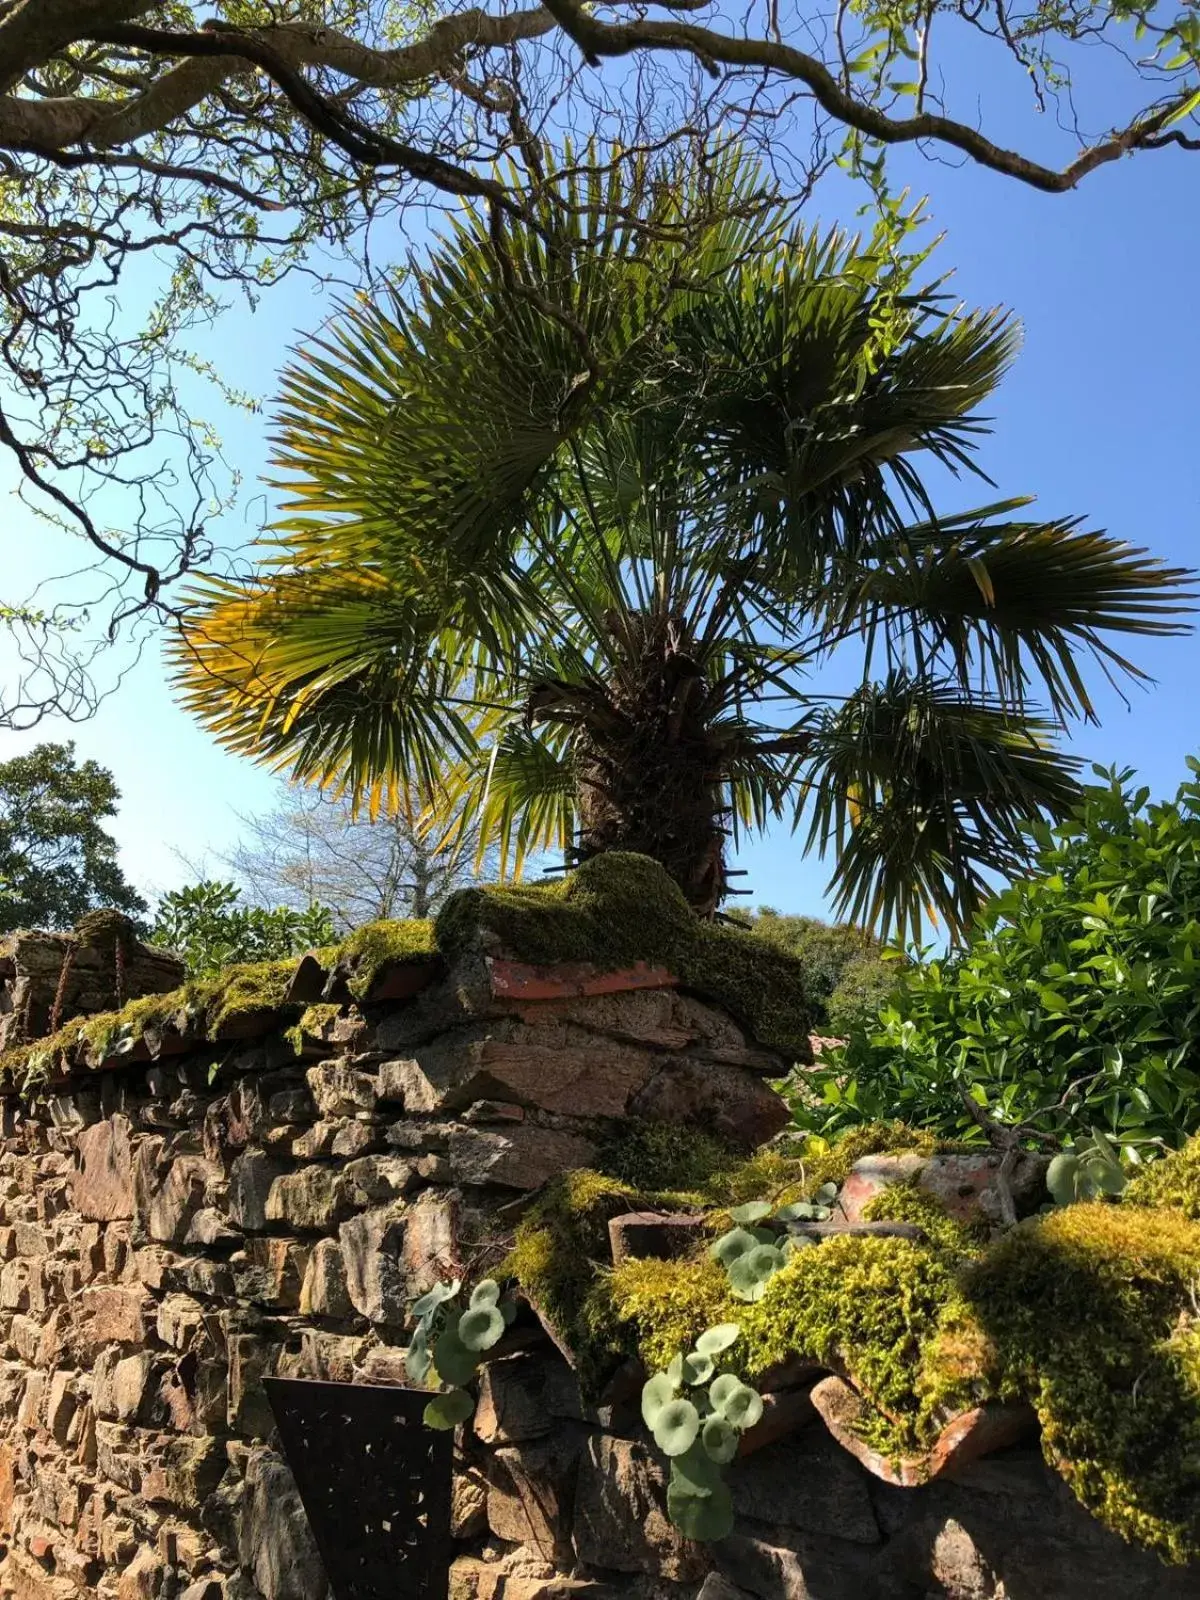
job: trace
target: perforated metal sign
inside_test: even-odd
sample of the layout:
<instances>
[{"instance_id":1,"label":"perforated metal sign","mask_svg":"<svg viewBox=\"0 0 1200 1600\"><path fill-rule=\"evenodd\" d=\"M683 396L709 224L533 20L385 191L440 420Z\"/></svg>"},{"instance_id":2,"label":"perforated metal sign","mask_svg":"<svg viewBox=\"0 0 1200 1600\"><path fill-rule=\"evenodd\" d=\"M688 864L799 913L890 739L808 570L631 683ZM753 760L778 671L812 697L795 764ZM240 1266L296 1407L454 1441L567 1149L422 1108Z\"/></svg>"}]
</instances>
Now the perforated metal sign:
<instances>
[{"instance_id":1,"label":"perforated metal sign","mask_svg":"<svg viewBox=\"0 0 1200 1600\"><path fill-rule=\"evenodd\" d=\"M335 1600L446 1600L450 1559L450 1513L453 1434L426 1429L421 1419L429 1394L401 1387L347 1384L267 1377L263 1382L278 1426L282 1448L295 1479Z\"/></svg>"}]
</instances>

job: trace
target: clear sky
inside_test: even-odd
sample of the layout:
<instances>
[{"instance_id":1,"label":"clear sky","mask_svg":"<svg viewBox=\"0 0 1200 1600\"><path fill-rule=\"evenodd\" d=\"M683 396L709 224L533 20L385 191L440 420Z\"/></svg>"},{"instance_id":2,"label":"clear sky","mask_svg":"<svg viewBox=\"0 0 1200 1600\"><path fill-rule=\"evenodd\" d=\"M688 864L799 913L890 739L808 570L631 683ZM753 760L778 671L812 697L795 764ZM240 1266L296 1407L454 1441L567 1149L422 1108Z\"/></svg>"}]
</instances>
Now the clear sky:
<instances>
[{"instance_id":1,"label":"clear sky","mask_svg":"<svg viewBox=\"0 0 1200 1600\"><path fill-rule=\"evenodd\" d=\"M995 403L995 435L985 443L982 460L1003 494L1034 493L1046 515L1076 514L1179 564L1200 565L1200 475L1195 396L1200 364L1200 158L1165 150L1140 156L1092 174L1074 194L1045 196L969 165L933 164L910 152L896 164L917 193L929 193L934 226L948 235L936 258L967 303L1012 306L1025 325L1025 350ZM127 873L147 892L170 887L192 876L179 857L211 862L236 836L238 815L270 804L274 780L241 760L225 755L173 705L153 646L92 720L73 728L49 721L31 734L0 733L0 760L46 738L65 739L113 769L124 798L115 828ZM1200 750L1200 641L1196 636L1157 643L1132 641L1138 659L1158 680L1147 692L1134 691L1129 707L1093 673L1101 725L1079 730L1072 744L1091 760L1134 766L1157 794L1174 790L1188 753ZM206 351L230 378L267 400L295 333L319 322L322 304L301 284L267 296L254 316L234 312L215 329ZM821 912L826 868L804 858L786 828L743 848L738 861L757 900L786 910ZM54 540L18 512L5 534L5 597L20 598L37 578L64 565ZM254 420L234 419L230 453L251 477L266 461L262 427ZM983 498L986 486L966 485L945 510ZM813 220L836 220L830 205L817 202Z\"/></svg>"}]
</instances>

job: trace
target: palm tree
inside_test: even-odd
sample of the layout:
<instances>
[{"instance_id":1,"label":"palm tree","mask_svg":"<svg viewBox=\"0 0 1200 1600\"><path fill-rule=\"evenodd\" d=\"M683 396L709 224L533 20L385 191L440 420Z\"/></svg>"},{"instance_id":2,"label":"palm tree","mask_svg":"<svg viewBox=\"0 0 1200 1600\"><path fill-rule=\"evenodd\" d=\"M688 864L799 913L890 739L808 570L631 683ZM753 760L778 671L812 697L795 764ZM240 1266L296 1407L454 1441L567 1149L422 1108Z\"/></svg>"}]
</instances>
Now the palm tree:
<instances>
[{"instance_id":1,"label":"palm tree","mask_svg":"<svg viewBox=\"0 0 1200 1600\"><path fill-rule=\"evenodd\" d=\"M504 221L470 209L406 290L350 308L287 371L275 442L288 500L250 580L203 583L174 651L188 706L230 747L381 806L415 783L437 827L478 827L512 872L549 847L576 861L613 848L643 852L664 863L698 912L711 914L727 892L726 840L783 817L836 859L832 882L842 915L913 933L927 910L961 928L993 873L1010 873L1026 856L1025 819L1061 813L1076 796L1075 762L1053 748L1057 728L1093 713L1078 658L1136 677L1110 636L1179 632L1185 573L1073 520L1032 520L1017 499L938 516L919 466L974 473L979 411L1015 353L1017 329L1003 313L964 311L914 280L920 264L834 232L822 237L763 207L757 173L734 154L668 172L642 163L551 172L529 219ZM836 654L854 678L837 694L826 668Z\"/></svg>"}]
</instances>

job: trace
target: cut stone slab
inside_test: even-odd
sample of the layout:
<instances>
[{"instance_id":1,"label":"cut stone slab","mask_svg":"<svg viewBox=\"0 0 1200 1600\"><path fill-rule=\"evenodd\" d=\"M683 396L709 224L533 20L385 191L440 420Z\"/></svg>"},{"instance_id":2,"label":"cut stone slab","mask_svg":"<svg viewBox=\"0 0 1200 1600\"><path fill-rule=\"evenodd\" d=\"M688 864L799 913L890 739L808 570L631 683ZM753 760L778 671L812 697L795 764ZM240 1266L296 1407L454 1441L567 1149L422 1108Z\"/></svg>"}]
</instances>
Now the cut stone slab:
<instances>
[{"instance_id":1,"label":"cut stone slab","mask_svg":"<svg viewBox=\"0 0 1200 1600\"><path fill-rule=\"evenodd\" d=\"M618 1265L628 1259L677 1259L690 1253L705 1233L705 1219L695 1215L637 1212L623 1214L610 1220L608 1227L613 1264Z\"/></svg>"},{"instance_id":2,"label":"cut stone slab","mask_svg":"<svg viewBox=\"0 0 1200 1600\"><path fill-rule=\"evenodd\" d=\"M819 1381L811 1391L812 1402L832 1436L874 1476L884 1482L907 1488L917 1487L980 1458L1017 1443L1037 1426L1032 1409L1024 1404L990 1404L973 1409L949 1420L928 1452L894 1458L873 1449L855 1428L865 1409L861 1397L843 1379L833 1376Z\"/></svg>"}]
</instances>

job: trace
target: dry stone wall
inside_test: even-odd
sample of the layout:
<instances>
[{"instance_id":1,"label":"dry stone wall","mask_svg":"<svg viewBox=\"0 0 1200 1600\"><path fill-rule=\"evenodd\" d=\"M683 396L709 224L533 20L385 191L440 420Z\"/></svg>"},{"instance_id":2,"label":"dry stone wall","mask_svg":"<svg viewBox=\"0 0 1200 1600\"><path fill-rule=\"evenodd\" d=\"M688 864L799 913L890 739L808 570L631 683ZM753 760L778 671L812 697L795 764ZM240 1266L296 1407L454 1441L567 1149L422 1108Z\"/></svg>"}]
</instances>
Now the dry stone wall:
<instances>
[{"instance_id":1,"label":"dry stone wall","mask_svg":"<svg viewBox=\"0 0 1200 1600\"><path fill-rule=\"evenodd\" d=\"M313 1031L285 1038L280 1019L259 1015L244 1027L261 1035L139 1061L150 1047L134 1039L98 1070L74 1072L34 1103L14 1095L3 1101L0 1161L0 1594L19 1600L323 1600L327 1587L289 1472L275 1449L263 1375L403 1383L404 1322L411 1297L470 1263L495 1261L507 1243L504 1208L565 1170L584 1165L625 1116L691 1120L751 1148L778 1130L786 1113L762 1078L782 1066L716 1009L669 986L612 993L613 978L558 980L482 960L465 963L416 998L323 1017ZM469 1476L459 1491L458 1532L479 1544L479 1489ZM549 1448L566 1459L589 1427L572 1417ZM523 1469L498 1449L495 1469L508 1482Z\"/></svg>"},{"instance_id":2,"label":"dry stone wall","mask_svg":"<svg viewBox=\"0 0 1200 1600\"><path fill-rule=\"evenodd\" d=\"M0 1113L0 1597L26 1600L326 1600L327 1584L261 1388L268 1373L362 1383L402 1383L407 1304L438 1278L484 1271L502 1255L521 1200L558 1173L587 1164L629 1117L696 1125L752 1150L779 1130L787 1114L765 1081L783 1065L718 1008L678 989L667 971L536 970L479 954L447 971L397 965L373 987L394 997L369 1007L332 1005L287 1034L284 1017L259 1011L203 1046L164 1026L64 1075L35 1101L10 1094ZM739 1518L734 1536L711 1548L684 1541L666 1518L663 1473L639 1420L637 1375L586 1402L566 1359L527 1317L484 1370L474 1424L461 1431L454 1499L453 1600L1078 1600L1175 1600L1200 1593L1200 1573L1169 1571L1098 1528L1026 1440L912 1490L884 1482L840 1445L809 1374L785 1375L729 1478ZM612 1225L614 1251L667 1254L687 1220L629 1217Z\"/></svg>"}]
</instances>

